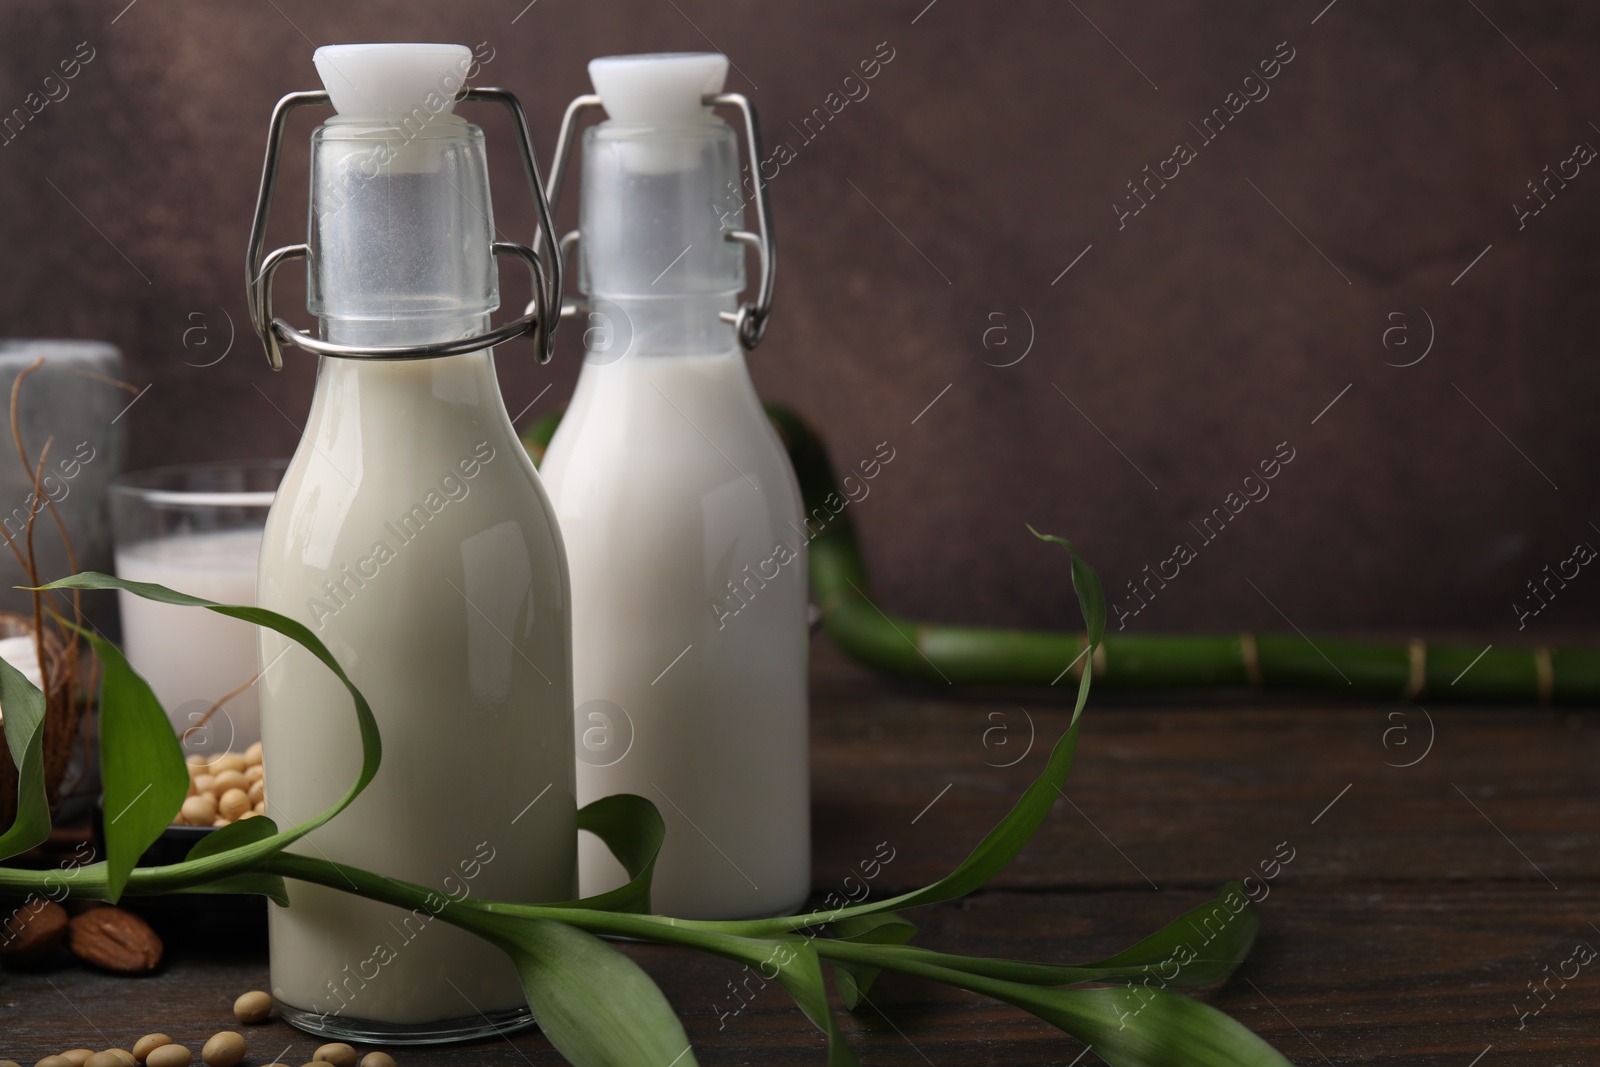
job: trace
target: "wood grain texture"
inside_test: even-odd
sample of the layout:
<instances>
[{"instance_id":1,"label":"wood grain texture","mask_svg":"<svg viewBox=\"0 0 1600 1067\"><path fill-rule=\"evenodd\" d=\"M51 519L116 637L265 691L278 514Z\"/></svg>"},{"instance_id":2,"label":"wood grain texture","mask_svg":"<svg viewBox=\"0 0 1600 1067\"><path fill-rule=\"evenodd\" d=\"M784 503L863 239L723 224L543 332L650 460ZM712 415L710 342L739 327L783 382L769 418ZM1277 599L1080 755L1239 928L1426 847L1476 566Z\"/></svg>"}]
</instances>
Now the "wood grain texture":
<instances>
[{"instance_id":1,"label":"wood grain texture","mask_svg":"<svg viewBox=\"0 0 1600 1067\"><path fill-rule=\"evenodd\" d=\"M1600 866L1595 857L1600 721L1590 714L1434 710L1435 745L1414 767L1395 767L1423 752L1426 720L1415 707L1400 721L1389 707L1267 704L1242 700L1092 703L1068 794L1015 865L975 897L918 912L922 943L953 951L1066 962L1110 955L1201 901L1223 881L1252 873L1286 841L1294 856L1267 885L1260 941L1243 969L1205 997L1261 1033L1295 1063L1550 1067L1600 1061L1600 967L1587 966L1534 1017L1528 985L1558 968L1579 942L1600 946ZM1065 704L1026 703L1039 736L1033 752L1010 770L984 766L1016 757L984 729L1025 724L1014 702L895 687L864 675L819 644L813 680L817 895L832 891L883 840L897 851L873 884L882 893L924 882L947 871L1007 807L1068 716ZM0 1054L27 1063L62 1048L124 1046L157 1028L196 1049L215 1029L234 1028L229 1007L239 991L267 986L266 957L258 941L178 925L170 962L149 979L112 978L69 965L5 975L0 991ZM875 1064L1093 1064L1079 1043L1005 1004L889 975L845 1027L864 1062ZM624 945L668 993L705 1064L819 1064L823 1042L777 987L752 988L748 1006L732 1015L735 966L657 946ZM408 1065L559 1063L542 1036L530 1034L458 1048L403 1051L396 1058ZM253 1063L306 1061L319 1041L276 1022L246 1030ZM1382 732L1404 722L1412 732L1405 745Z\"/></svg>"}]
</instances>

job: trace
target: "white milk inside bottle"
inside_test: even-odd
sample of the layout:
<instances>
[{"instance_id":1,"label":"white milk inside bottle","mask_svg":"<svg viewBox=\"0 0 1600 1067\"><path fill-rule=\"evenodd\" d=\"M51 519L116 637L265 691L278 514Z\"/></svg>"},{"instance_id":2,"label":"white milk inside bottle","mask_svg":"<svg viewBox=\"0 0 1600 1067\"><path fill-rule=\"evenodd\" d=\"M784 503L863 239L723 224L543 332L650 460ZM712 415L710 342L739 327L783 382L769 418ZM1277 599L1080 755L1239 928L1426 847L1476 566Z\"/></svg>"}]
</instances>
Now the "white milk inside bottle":
<instances>
[{"instance_id":1,"label":"white milk inside bottle","mask_svg":"<svg viewBox=\"0 0 1600 1067\"><path fill-rule=\"evenodd\" d=\"M414 882L444 896L538 903L574 897L576 846L568 578L561 539L537 475L510 426L488 350L413 360L323 357L306 429L268 519L260 562L259 603L310 626L368 698L380 727L384 758L376 779L351 807L293 849ZM325 340L372 349L467 338L484 331L498 298L490 246L493 230L482 131L447 109L418 124L400 122L430 90L453 96L471 53L459 46L369 45L318 49L316 61L338 113L313 134L309 301ZM286 1018L303 1029L360 1040L418 1044L490 1034L530 1022L517 974L504 953L422 910L409 912L332 889L290 881L290 908L271 910L271 989ZM358 775L361 743L348 696L331 672L298 646L263 630L261 699L268 814L286 827L334 804Z\"/></svg>"},{"instance_id":2,"label":"white milk inside bottle","mask_svg":"<svg viewBox=\"0 0 1600 1067\"><path fill-rule=\"evenodd\" d=\"M727 234L742 227L738 143L733 130L701 102L704 94L720 92L728 62L721 55L669 55L596 59L589 70L610 117L585 133L579 252L582 287L588 298L586 360L572 401L541 470L563 529L572 573L579 802L623 791L645 796L659 807L668 830L653 882L652 908L682 918L730 919L790 912L808 896L810 875L805 532L796 478L752 386L734 329L718 313L733 311L744 282L742 249ZM626 880L622 868L597 840L579 842L583 893L606 891Z\"/></svg>"}]
</instances>

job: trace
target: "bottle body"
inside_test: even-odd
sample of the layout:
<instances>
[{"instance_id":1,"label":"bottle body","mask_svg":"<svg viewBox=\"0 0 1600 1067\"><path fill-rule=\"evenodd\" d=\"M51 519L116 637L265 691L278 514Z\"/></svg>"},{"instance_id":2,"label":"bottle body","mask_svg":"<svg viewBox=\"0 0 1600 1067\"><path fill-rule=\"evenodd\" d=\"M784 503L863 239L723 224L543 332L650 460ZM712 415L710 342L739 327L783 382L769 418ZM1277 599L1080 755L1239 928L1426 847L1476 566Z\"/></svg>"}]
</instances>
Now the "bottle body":
<instances>
[{"instance_id":1,"label":"bottle body","mask_svg":"<svg viewBox=\"0 0 1600 1067\"><path fill-rule=\"evenodd\" d=\"M645 796L659 807L668 830L653 882L652 910L685 918L731 919L791 912L809 893L810 866L805 529L798 487L786 456L760 405L730 330L726 352L587 359L571 406L546 455L541 471L568 545L573 594L578 803L621 791ZM614 887L626 879L621 867L597 840L580 840L580 886L586 895Z\"/></svg>"},{"instance_id":2,"label":"bottle body","mask_svg":"<svg viewBox=\"0 0 1600 1067\"><path fill-rule=\"evenodd\" d=\"M506 417L488 351L411 362L324 359L305 432L268 519L260 561L259 602L312 628L368 699L384 740L379 775L351 807L309 837L304 851L423 885L444 897L531 902L569 899L574 893L575 833L569 589L562 542L539 482ZM290 883L290 908L271 910L272 993L296 1025L330 1034L398 1041L453 1040L527 1012L517 974L503 952L423 911L409 912L317 886ZM261 697L268 814L285 827L305 820L337 801L360 771L360 742L348 695L329 670L298 646L263 630Z\"/></svg>"}]
</instances>

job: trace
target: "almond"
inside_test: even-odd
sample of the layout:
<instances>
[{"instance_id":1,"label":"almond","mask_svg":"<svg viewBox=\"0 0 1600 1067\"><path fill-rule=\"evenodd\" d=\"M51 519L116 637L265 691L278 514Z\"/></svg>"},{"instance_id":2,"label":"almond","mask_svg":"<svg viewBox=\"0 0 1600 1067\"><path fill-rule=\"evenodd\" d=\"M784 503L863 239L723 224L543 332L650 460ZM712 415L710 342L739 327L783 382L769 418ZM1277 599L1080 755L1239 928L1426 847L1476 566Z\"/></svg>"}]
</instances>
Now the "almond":
<instances>
[{"instance_id":1,"label":"almond","mask_svg":"<svg viewBox=\"0 0 1600 1067\"><path fill-rule=\"evenodd\" d=\"M108 970L126 974L144 973L154 969L160 961L163 950L162 942L154 931L143 919L118 907L107 907L86 912L73 918L68 929L68 946L75 955L86 962Z\"/></svg>"},{"instance_id":2,"label":"almond","mask_svg":"<svg viewBox=\"0 0 1600 1067\"><path fill-rule=\"evenodd\" d=\"M35 898L19 907L6 922L0 934L0 958L9 963L28 965L40 963L60 944L67 930L70 917L60 904Z\"/></svg>"}]
</instances>

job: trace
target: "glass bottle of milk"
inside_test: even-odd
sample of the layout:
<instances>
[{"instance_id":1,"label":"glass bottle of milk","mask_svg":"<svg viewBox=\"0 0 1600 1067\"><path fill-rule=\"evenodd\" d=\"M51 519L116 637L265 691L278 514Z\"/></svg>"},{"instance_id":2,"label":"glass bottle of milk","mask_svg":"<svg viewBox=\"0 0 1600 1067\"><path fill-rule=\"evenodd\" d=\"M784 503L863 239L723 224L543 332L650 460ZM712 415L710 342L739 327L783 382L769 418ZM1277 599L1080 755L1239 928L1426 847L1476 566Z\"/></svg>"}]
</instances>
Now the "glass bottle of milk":
<instances>
[{"instance_id":1,"label":"glass bottle of milk","mask_svg":"<svg viewBox=\"0 0 1600 1067\"><path fill-rule=\"evenodd\" d=\"M306 428L266 523L259 570L259 603L310 626L366 695L380 726L384 757L376 779L354 804L295 849L404 879L447 895L526 903L574 897L576 852L569 584L561 537L540 481L510 425L489 349L422 359L322 358ZM338 112L312 135L308 303L326 342L390 349L483 334L498 303L490 199L482 130L449 110L471 52L460 46L368 45L321 48L314 60ZM517 975L504 953L422 910L409 912L327 888L290 882L288 909L271 908L271 982L284 1017L304 1030L384 1043L435 1042L500 1032L531 1021ZM358 775L361 744L348 696L332 674L299 646L261 631L261 706L269 814L281 825L297 824L333 804ZM423 98L444 100L444 110L419 109Z\"/></svg>"},{"instance_id":2,"label":"glass bottle of milk","mask_svg":"<svg viewBox=\"0 0 1600 1067\"><path fill-rule=\"evenodd\" d=\"M755 393L735 329L726 320L744 283L742 246L729 235L742 228L745 197L736 134L702 99L721 90L728 63L722 55L679 54L598 58L588 69L609 118L584 134L579 243L580 285L587 298L586 353L576 392L540 470L564 532L572 578L579 803L621 791L646 796L660 809L668 830L653 882L653 910L681 918L731 919L791 912L807 898L810 878L805 527L796 477ZM620 866L598 842L579 840L580 885L585 895L613 888L626 878Z\"/></svg>"}]
</instances>

